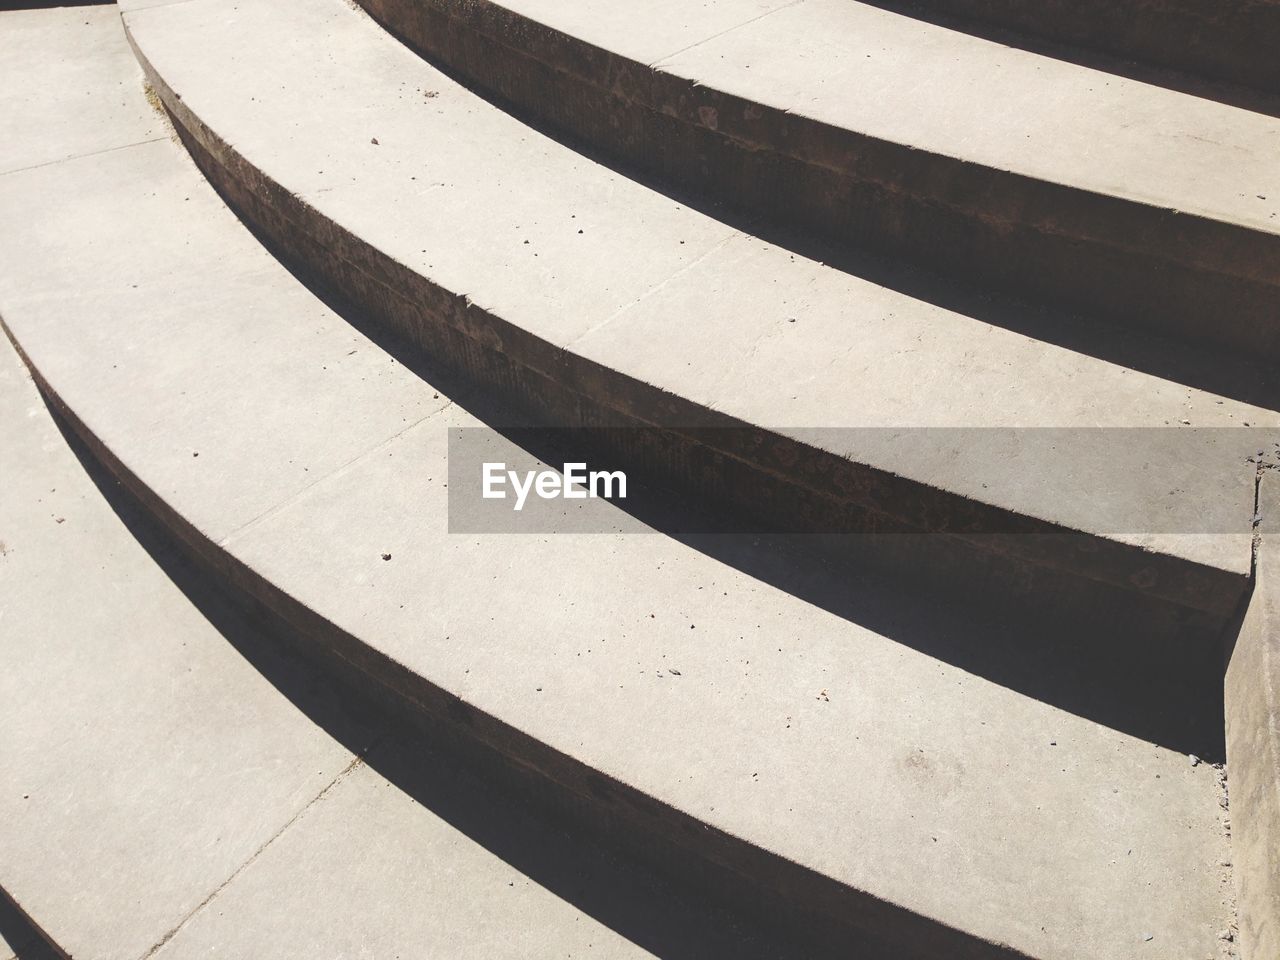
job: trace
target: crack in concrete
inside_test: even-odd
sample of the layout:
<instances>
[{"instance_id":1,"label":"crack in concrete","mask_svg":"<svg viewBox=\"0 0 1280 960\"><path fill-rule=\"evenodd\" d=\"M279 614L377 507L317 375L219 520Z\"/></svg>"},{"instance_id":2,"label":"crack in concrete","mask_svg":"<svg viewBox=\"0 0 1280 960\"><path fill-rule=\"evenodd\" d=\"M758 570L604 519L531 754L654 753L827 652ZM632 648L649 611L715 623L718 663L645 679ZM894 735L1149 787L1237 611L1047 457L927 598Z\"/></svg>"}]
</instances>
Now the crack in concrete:
<instances>
[{"instance_id":1,"label":"crack in concrete","mask_svg":"<svg viewBox=\"0 0 1280 960\"><path fill-rule=\"evenodd\" d=\"M365 763L364 757L378 744L373 744L361 754L355 755L350 763L331 780L323 789L304 805L248 858L238 867L194 909L141 956L140 960L149 960L169 942L195 917L260 857L264 852L314 805L322 799L337 785Z\"/></svg>"},{"instance_id":2,"label":"crack in concrete","mask_svg":"<svg viewBox=\"0 0 1280 960\"><path fill-rule=\"evenodd\" d=\"M1263 537L1262 523L1264 518L1262 514L1262 488L1267 472L1280 470L1280 443L1277 443L1276 460L1268 460L1266 451L1258 450L1256 456L1247 458L1255 466L1253 511L1252 522L1252 548L1250 566L1250 579L1256 582L1259 556Z\"/></svg>"},{"instance_id":3,"label":"crack in concrete","mask_svg":"<svg viewBox=\"0 0 1280 960\"><path fill-rule=\"evenodd\" d=\"M73 155L0 172L0 177L25 172L59 164L71 162L148 144L168 140L168 135L141 140L80 154Z\"/></svg>"},{"instance_id":4,"label":"crack in concrete","mask_svg":"<svg viewBox=\"0 0 1280 960\"><path fill-rule=\"evenodd\" d=\"M740 231L734 230L728 235L713 244L687 264L676 270L666 278L643 291L636 297L567 342L560 347L560 351L567 352L573 347L596 333L665 288L677 279L693 270L732 241L748 236Z\"/></svg>"},{"instance_id":5,"label":"crack in concrete","mask_svg":"<svg viewBox=\"0 0 1280 960\"><path fill-rule=\"evenodd\" d=\"M409 424L329 471L317 477L217 540L217 547L225 549L232 540L281 512L318 485L344 473L352 467L387 447L412 430L443 413L455 405L453 399L447 399L444 404Z\"/></svg>"},{"instance_id":6,"label":"crack in concrete","mask_svg":"<svg viewBox=\"0 0 1280 960\"><path fill-rule=\"evenodd\" d=\"M740 23L734 25L667 54L648 64L649 68L657 70L662 63L698 47L781 11L805 2L805 0L792 0L790 2L783 4Z\"/></svg>"}]
</instances>

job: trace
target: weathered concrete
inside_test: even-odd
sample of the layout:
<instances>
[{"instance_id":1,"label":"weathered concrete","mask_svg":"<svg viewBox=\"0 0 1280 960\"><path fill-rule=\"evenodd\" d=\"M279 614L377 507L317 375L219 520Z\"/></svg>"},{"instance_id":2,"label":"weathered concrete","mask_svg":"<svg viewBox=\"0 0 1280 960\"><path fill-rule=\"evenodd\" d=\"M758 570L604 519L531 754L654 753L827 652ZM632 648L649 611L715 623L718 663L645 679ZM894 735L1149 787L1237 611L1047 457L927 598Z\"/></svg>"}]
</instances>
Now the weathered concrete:
<instances>
[{"instance_id":1,"label":"weathered concrete","mask_svg":"<svg viewBox=\"0 0 1280 960\"><path fill-rule=\"evenodd\" d=\"M1200 459L1150 434L1119 453L1064 472L1060 457L1011 453L957 460L948 449L912 459L913 448L839 433L843 427L1064 427L1276 424L1278 415L1063 349L862 280L746 236L596 165L523 126L453 83L335 0L280 4L195 1L129 15L131 34L204 170L274 242L341 288L387 326L564 425L606 419L667 426L742 425L740 446L713 451L746 475L724 494L784 515L790 504L822 502L815 526L839 516L863 529L1013 529L1051 534L1073 529L1099 534L1074 540L1015 536L1000 542L1002 556L1125 587L1222 616L1234 610L1248 574L1253 469L1234 453ZM1204 504L1221 506L1233 523L1204 530L1150 525ZM673 443L651 459L697 487ZM308 101L315 89L327 91L320 110ZM1105 500L1112 521L1100 525L1097 510ZM1177 487L1148 480L1178 475Z\"/></svg>"},{"instance_id":2,"label":"weathered concrete","mask_svg":"<svg viewBox=\"0 0 1280 960\"><path fill-rule=\"evenodd\" d=\"M702 194L740 212L817 232L844 244L913 259L980 283L1069 304L1128 327L1138 325L1218 348L1280 356L1280 332L1272 309L1280 282L1280 184L1273 159L1280 146L1280 120L1024 51L864 4L835 0L804 0L771 8L754 0L719 0L716 15L685 19L611 0L484 0L362 0L372 14L424 53L516 107L625 164Z\"/></svg>"},{"instance_id":3,"label":"weathered concrete","mask_svg":"<svg viewBox=\"0 0 1280 960\"><path fill-rule=\"evenodd\" d=\"M885 5L969 18L1052 40L1150 62L1280 94L1280 5L1273 0L1228 4L1218 0L1146 0L1122 4L1098 0L904 0L899 5L892 0Z\"/></svg>"},{"instance_id":4,"label":"weathered concrete","mask_svg":"<svg viewBox=\"0 0 1280 960\"><path fill-rule=\"evenodd\" d=\"M1226 677L1226 721L1233 855L1238 888L1239 944L1243 960L1263 960L1280 955L1280 475L1270 468L1263 473L1260 495L1262 522L1256 585L1230 659Z\"/></svg>"},{"instance_id":5,"label":"weathered concrete","mask_svg":"<svg viewBox=\"0 0 1280 960\"><path fill-rule=\"evenodd\" d=\"M1021 621L1002 612L930 607L888 585L810 569L739 543L688 545L663 536L456 538L445 533L445 427L476 422L331 314L262 254L172 145L156 142L0 178L6 272L0 280L0 313L76 426L114 469L204 555L384 690L546 784L579 823L603 817L625 842L685 875L705 875L783 920L819 929L836 944L869 943L894 956L1127 960L1154 943L1177 955L1210 955L1226 918L1220 862L1226 857L1213 770L1132 733L1093 721L1083 701L1063 708L929 655L990 647L1015 660L1033 638L1060 652L1052 680L1102 690L1112 679L1073 659L1089 638L1064 621ZM240 876L228 905L251 902L298 864L320 863L306 831L328 829L324 804L297 822L304 832ZM128 663L159 672L188 709L212 710L209 683L162 674L190 666L190 648L144 649L133 629ZM223 936L252 941L209 913L169 942L194 952ZM153 711L175 710L166 688L113 705L182 741ZM1212 669L1196 668L1163 709L1180 716L1203 696ZM139 603L121 589L104 622L137 625ZM185 778L134 752L147 782L160 790ZM348 422L369 424L363 443L331 425L330 397L342 400ZM218 741L215 757L237 759L237 784L265 768ZM403 432L394 426L405 407L437 411ZM235 823L267 819L260 795L253 812L226 805ZM1164 641L1172 660L1194 656L1171 628ZM96 666L103 689L119 690L111 664ZM183 313L204 302L221 307L190 323ZM65 636L81 657L107 657L106 646L87 649ZM296 482L297 465L316 464L309 487ZM219 736L231 738L246 728L221 719ZM85 854L104 842L127 832L85 838ZM712 558L724 551L752 575ZM46 615L52 601L35 593L35 609ZM198 747L165 755L183 764ZM58 722L85 723L70 707ZM287 709L273 696L257 710ZM294 728L277 718L275 738Z\"/></svg>"}]
</instances>

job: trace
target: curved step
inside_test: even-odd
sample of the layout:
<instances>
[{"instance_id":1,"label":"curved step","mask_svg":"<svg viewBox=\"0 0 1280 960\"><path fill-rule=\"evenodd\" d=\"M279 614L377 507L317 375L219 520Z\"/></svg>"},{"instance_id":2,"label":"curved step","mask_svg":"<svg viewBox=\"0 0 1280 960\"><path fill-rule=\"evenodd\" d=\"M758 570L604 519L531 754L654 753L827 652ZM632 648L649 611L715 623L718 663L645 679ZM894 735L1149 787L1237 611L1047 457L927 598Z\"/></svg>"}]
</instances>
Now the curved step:
<instances>
[{"instance_id":1,"label":"curved step","mask_svg":"<svg viewBox=\"0 0 1280 960\"><path fill-rule=\"evenodd\" d=\"M130 14L126 24L151 78L206 174L273 243L357 302L378 322L564 427L604 422L669 429L640 453L645 468L794 529L844 532L945 530L949 538L887 537L907 567L920 574L932 563L954 578L995 569L1005 583L1049 574L1120 587L1222 617L1231 615L1248 580L1255 478L1248 431L1210 432L1208 447L1169 430L1098 431L1093 428L1276 425L1278 415L1062 349L870 283L732 230L574 154L463 90L335 0L290 3L193 1ZM1030 429L1064 428L1071 456ZM702 471L686 468L699 454L712 462Z\"/></svg>"},{"instance_id":2,"label":"curved step","mask_svg":"<svg viewBox=\"0 0 1280 960\"><path fill-rule=\"evenodd\" d=\"M0 337L0 842L0 957L125 960L209 957L426 956L447 946L447 956L480 960L558 955L640 958L679 942L694 956L738 956L745 945L732 935L695 937L697 910L657 896L624 869L614 870L467 779L411 738L406 740L276 650L261 621L230 608L147 526L147 519L100 473L90 475L67 444L7 339ZM134 297L126 315L141 305L137 293L175 266L209 272L202 294L251 301L256 287L280 288L279 267L253 245L171 144L131 145L165 129L144 101L141 76L112 6L0 12L0 127L35 133L2 147L28 173L0 173L5 264L14 263L13 194L35 188L41 217L57 208L70 232L45 253L97 259L93 284L55 287L69 308L62 331L74 337L72 314L92 327L94 290ZM96 196L87 173L99 160L128 179L145 212L135 229L110 230L89 217ZM162 211L170 229L190 216L213 218L183 255L151 230ZM10 900L61 949L43 951L24 937L5 946ZM138 289L110 275L106 240L130 242L121 259ZM6 283L0 313L20 320L17 291ZM49 91L53 101L9 95L27 83ZM186 304L170 301L161 309L174 317ZM121 104L113 125L94 126ZM614 930L600 916L626 918ZM536 867L559 863L560 877Z\"/></svg>"},{"instance_id":3,"label":"curved step","mask_svg":"<svg viewBox=\"0 0 1280 960\"><path fill-rule=\"evenodd\" d=\"M605 879L598 865L509 807L416 744L379 727L335 691L313 692L300 698L315 714L344 716L338 741L274 686L298 667L267 649L260 625L224 611L216 628L170 578L180 566L171 555L155 560L134 538L138 517L114 511L64 442L8 341L0 342L0 433L9 463L0 514L6 539L0 577L4 670L0 674L0 884L68 956L112 960L236 957L311 958L321 955L423 956L447 942L449 957L482 959L544 955L551 951L637 959L654 955L589 913L503 859L556 858L612 894L631 897L633 916L650 914L641 885ZM736 952L744 946L727 936L691 940L693 947ZM692 909L666 902L673 926L688 927ZM463 831L487 820L499 825L482 828L485 846ZM250 645L248 661L233 643Z\"/></svg>"},{"instance_id":4,"label":"curved step","mask_svg":"<svg viewBox=\"0 0 1280 960\"><path fill-rule=\"evenodd\" d=\"M904 0L899 4L892 0L887 5L984 22L1030 35L1155 64L1217 80L1246 85L1272 93L1280 93L1280 4L1272 0L1257 2L1223 2L1219 0L1162 0L1124 5L1098 0Z\"/></svg>"},{"instance_id":5,"label":"curved step","mask_svg":"<svg viewBox=\"0 0 1280 960\"><path fill-rule=\"evenodd\" d=\"M1089 694L1172 725L1204 710L1204 730L1220 727L1219 653L1185 640L1176 621L1131 623L1104 609L1085 627L931 605L886 584L825 575L737 542L719 546L754 575L664 535L462 537L446 533L446 428L476 421L343 322L263 252L169 143L150 143L0 177L5 272L0 277L0 314L42 383L100 459L216 571L285 618L343 669L550 794L583 830L591 824L647 858L847 956L854 943L897 957L1035 957L1047 960L1127 960L1155 938L1174 955L1208 955L1226 918L1220 865L1226 855L1215 770L1134 734L1087 719ZM1047 687L1030 696L933 657L989 648L1006 668L1023 660L1041 677L1080 694L1062 707ZM1117 636L1145 628L1164 657L1127 659Z\"/></svg>"},{"instance_id":6,"label":"curved step","mask_svg":"<svg viewBox=\"0 0 1280 960\"><path fill-rule=\"evenodd\" d=\"M854 245L915 260L977 282L1076 307L1129 328L1141 326L1212 348L1280 358L1280 328L1274 308L1280 286L1280 120L1024 51L852 0L732 0L642 8L615 0L544 2L520 0L360 0L369 12L425 55L507 103L627 165L745 212Z\"/></svg>"}]
</instances>

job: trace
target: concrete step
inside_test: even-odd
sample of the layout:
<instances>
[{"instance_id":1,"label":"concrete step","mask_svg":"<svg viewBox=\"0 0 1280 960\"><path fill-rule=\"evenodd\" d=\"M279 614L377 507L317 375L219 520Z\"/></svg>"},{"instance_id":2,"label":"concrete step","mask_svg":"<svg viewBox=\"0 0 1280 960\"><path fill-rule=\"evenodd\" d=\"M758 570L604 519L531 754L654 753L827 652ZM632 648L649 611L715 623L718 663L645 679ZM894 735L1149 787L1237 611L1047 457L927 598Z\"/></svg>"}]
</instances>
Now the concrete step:
<instances>
[{"instance_id":1,"label":"concrete step","mask_svg":"<svg viewBox=\"0 0 1280 960\"><path fill-rule=\"evenodd\" d=\"M219 956L419 956L448 944L448 956L481 958L587 954L627 958L653 955L565 898L566 885L540 883L502 859L511 838L521 838L527 855L561 856L570 843L531 843L527 816L456 782L453 769L317 691L294 663L264 648L262 628L240 617L213 624L169 576L193 580L170 551L153 558L133 537L139 516L115 512L64 442L7 340L0 344L0 433L7 455L0 518L6 537L0 564L5 669L0 676L0 885L61 951L50 955L114 960ZM465 802L473 817L507 825L476 842L456 809ZM620 889L596 867L595 882L615 896L646 896L644 889ZM337 717L338 740L299 708ZM46 956L28 940L14 945L18 957ZM390 781L412 755L415 775ZM292 686L292 702L275 684Z\"/></svg>"},{"instance_id":2,"label":"concrete step","mask_svg":"<svg viewBox=\"0 0 1280 960\"><path fill-rule=\"evenodd\" d=\"M382 717L322 682L282 652L260 621L228 605L168 545L118 490L100 490L67 446L8 341L0 343L0 435L11 458L0 513L7 540L0 566L5 670L0 678L0 885L41 928L43 940L14 942L16 956L138 960L210 957L422 956L442 949L450 957L596 956L640 959L675 948L703 956L782 956L712 917L530 816Z\"/></svg>"},{"instance_id":3,"label":"concrete step","mask_svg":"<svg viewBox=\"0 0 1280 960\"><path fill-rule=\"evenodd\" d=\"M0 769L0 957L33 960L68 956L90 960L205 957L427 956L484 958L546 956L777 956L660 889L634 870L612 863L512 804L279 651L263 620L233 607L180 556L109 477L73 453L7 339L0 337ZM2 121L25 136L3 145L15 162L73 190L41 197L47 209L76 210L76 171L150 150L168 154L167 172L205 195L191 198L206 211L218 206L169 142L130 146L164 126L145 106L141 78L113 7L0 12L0 72L6 92L39 82L52 100L5 98ZM184 253L209 256L209 293L221 278L241 281L247 293L280 268L245 240ZM60 252L104 257L102 224L77 221ZM90 144L66 111L83 112L90 127L118 98L129 105L124 121ZM133 183L136 192L163 191L174 222L190 212L164 179ZM86 320L94 314L94 287L58 287ZM173 265L144 240L134 247L142 274ZM116 238L138 241L152 224L145 219ZM236 236L241 230L223 209L219 226ZM133 291L101 273L102 290ZM4 236L17 227L6 204Z\"/></svg>"},{"instance_id":4,"label":"concrete step","mask_svg":"<svg viewBox=\"0 0 1280 960\"><path fill-rule=\"evenodd\" d=\"M124 72L119 31L104 29L115 9L66 9L53 11L17 10L5 12L5 77L27 77L32 82L11 84L4 92L5 108L0 114L0 174L165 136L165 123L135 93L134 71ZM52 32L60 43L54 47L47 41Z\"/></svg>"},{"instance_id":5,"label":"concrete step","mask_svg":"<svg viewBox=\"0 0 1280 960\"><path fill-rule=\"evenodd\" d=\"M144 143L0 176L3 259L0 313L45 390L93 452L223 582L279 616L321 661L394 704L576 824L680 877L705 900L722 899L787 927L805 954L1125 960L1155 946L1175 956L1210 956L1229 915L1219 780L1210 763L1190 764L1184 752L1221 753L1220 651L1186 640L1176 619L1135 623L1112 610L1081 611L1081 622L1024 618L1001 608L939 607L908 585L831 574L748 539L648 535L464 536L447 533L447 430L478 421L350 326L265 254L171 143ZM124 785L103 795L134 816L117 831L79 831L64 856L159 842L191 806L168 792L194 780L219 801L207 829L174 841L223 852L236 880L167 942L166 950L248 942L217 903L272 910L270 930L298 931L300 902L324 917L310 932L338 929L327 896L312 901L285 879L329 873L398 882L410 868L370 866L386 850L419 866L435 841L399 838L405 827L377 778L350 773L312 803L351 761L325 738L304 742L326 759L295 768L313 787L290 786L288 761L257 758L283 739L315 736L275 693L214 695L203 676L239 677L225 643L195 644L202 628L136 630L158 586L97 588L114 569L97 548L59 557L59 578L7 600L35 620L32 676L66 687L80 672L50 672L49 663L84 662L104 701L43 690L33 731L53 730L46 751L67 751ZM423 910L350 884L345 894L372 913L354 935L393 920L421 932ZM246 781L269 780L301 815L248 866L242 859L280 827L254 789L226 797ZM128 648L43 629L51 608L91 616ZM66 894L27 904L49 929L59 909L105 924L119 914L67 899ZM565 905L530 901L509 915L555 926ZM1122 634L1148 630L1164 657L1128 657ZM107 892L156 911L175 901L114 882ZM46 770L20 737L3 770ZM21 670L6 674L5 708L31 703ZM42 779L28 793L64 807L75 794ZM201 900L162 872L155 883L188 897L157 928ZM128 748L89 750L86 730L128 741ZM343 827L378 831L319 849ZM113 653L153 680L122 680ZM468 929L492 943L499 913ZM6 824L29 803L6 792ZM31 844L39 832L24 828L5 842ZM197 652L216 668L185 673ZM67 599L81 585L107 601ZM138 751L154 741L166 745L159 759Z\"/></svg>"},{"instance_id":6,"label":"concrete step","mask_svg":"<svg viewBox=\"0 0 1280 960\"><path fill-rule=\"evenodd\" d=\"M1161 0L1149 3L1122 5L1095 0L1036 2L1020 0L870 0L876 4L910 11L919 15L948 17L1005 28L1027 35L1152 64L1229 83L1246 85L1272 93L1280 93L1280 59L1274 54L1280 47L1280 4L1273 2L1225 3L1214 0Z\"/></svg>"},{"instance_id":7,"label":"concrete step","mask_svg":"<svg viewBox=\"0 0 1280 960\"><path fill-rule=\"evenodd\" d=\"M525 0L360 0L368 11L432 60L525 114L624 165L771 223L815 232L850 247L901 256L980 284L1075 307L1127 327L1142 326L1216 349L1280 358L1280 328L1273 313L1280 276L1280 120L989 40L869 4L844 0L719 0L694 6L676 2L641 7L616 0L529 2ZM1129 17L1129 5L1115 6L1114 16Z\"/></svg>"},{"instance_id":8,"label":"concrete step","mask_svg":"<svg viewBox=\"0 0 1280 960\"><path fill-rule=\"evenodd\" d=\"M947 538L888 537L882 548L919 576L935 566L949 579L980 572L1010 591L1039 577L1135 592L1222 618L1231 615L1248 580L1255 478L1248 430L1179 435L1181 428L1277 424L1273 391L1234 388L1261 381L1254 367L1214 381L1235 396L1257 397L1269 410L1073 351L850 275L733 229L635 183L538 134L454 83L337 0L303 0L290 4L193 0L131 13L126 24L152 80L207 176L276 247L359 305L378 329L406 336L421 355L447 361L560 427L615 423L649 429L638 462L655 475L792 529L842 532L946 530ZM1188 370L1187 358L1166 344L1146 341L1126 348L1166 370ZM1038 601L1073 588L1036 584Z\"/></svg>"}]
</instances>

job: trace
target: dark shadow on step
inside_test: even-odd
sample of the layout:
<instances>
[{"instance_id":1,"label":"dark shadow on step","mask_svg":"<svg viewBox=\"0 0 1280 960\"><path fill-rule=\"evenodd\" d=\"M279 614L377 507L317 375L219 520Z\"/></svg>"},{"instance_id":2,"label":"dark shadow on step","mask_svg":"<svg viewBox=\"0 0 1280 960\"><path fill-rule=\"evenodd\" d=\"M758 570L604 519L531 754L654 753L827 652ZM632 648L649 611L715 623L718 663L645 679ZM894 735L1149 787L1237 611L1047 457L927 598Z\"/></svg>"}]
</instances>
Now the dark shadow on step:
<instances>
[{"instance_id":1,"label":"dark shadow on step","mask_svg":"<svg viewBox=\"0 0 1280 960\"><path fill-rule=\"evenodd\" d=\"M1191 387L1272 410L1280 409L1280 371L1224 351L1183 343L1175 339L1091 317L1064 306L1036 302L883 255L872 248L827 238L712 200L697 191L658 176L563 129L477 85L445 63L424 56L431 65L478 96L551 139L596 162L735 229L841 271L933 305L1041 341Z\"/></svg>"},{"instance_id":2,"label":"dark shadow on step","mask_svg":"<svg viewBox=\"0 0 1280 960\"><path fill-rule=\"evenodd\" d=\"M1211 79L1154 63L1131 59L1083 46L1037 36L976 18L950 14L930 8L928 0L859 0L864 3L962 33L1109 74L1269 116L1280 117L1280 96L1226 81Z\"/></svg>"},{"instance_id":3,"label":"dark shadow on step","mask_svg":"<svg viewBox=\"0 0 1280 960\"><path fill-rule=\"evenodd\" d=\"M50 408L61 432L104 498L166 575L250 664L303 713L400 790L539 885L658 957L682 960L727 956L749 960L806 960L820 955L788 945L782 933L702 902L699 897L598 846L575 830L575 825L487 777L488 772L444 750L363 688L349 686L293 650L296 641L269 611L250 605L243 595L227 596L210 584L218 581L183 552L169 533L93 457L56 409ZM30 960L46 960L33 953Z\"/></svg>"},{"instance_id":4,"label":"dark shadow on step","mask_svg":"<svg viewBox=\"0 0 1280 960\"><path fill-rule=\"evenodd\" d=\"M730 911L700 887L684 887L686 876L679 867L659 875L612 852L615 835L583 826L584 817L558 794L548 802L545 785L527 789L539 776L517 768L503 755L496 764L464 734L463 747L429 723L424 731L404 723L405 714L390 705L397 699L377 684L364 685L352 669L335 670L314 642L282 625L276 616L237 590L228 595L214 587L226 578L201 566L91 454L56 410L53 415L67 442L112 509L167 576L254 668L309 718L402 791L529 878L656 956L675 958L727 957L790 960L848 957L852 948L862 960L897 960L901 952L842 939L796 941L815 934L762 910ZM693 545L768 580L777 580L807 599L841 607L835 593L845 593L844 606L876 621L890 636L955 627L956 612L871 579L852 582L842 575L834 579L803 557L788 557L786 544L762 544L734 538L689 539ZM1046 663L1006 643L995 650L1045 672ZM1014 953L992 944L966 948L965 956L1011 958ZM1103 667L1094 644L1087 640L1074 651L1093 668ZM1009 626L997 611L985 623L970 617L967 622L1002 634ZM1149 677L1163 693L1163 671L1156 664ZM890 920L905 910L877 901ZM942 928L947 949L955 947L955 934ZM990 635L971 634L980 647L990 642ZM607 809L613 800L607 790L599 798ZM1111 667L1126 675L1130 668L1117 661ZM956 722L981 722L982 717L956 718ZM1143 700L1143 690L1129 690L1130 695ZM1054 632L1053 624L1040 624L1041 631ZM1221 672L1221 651L1214 656Z\"/></svg>"},{"instance_id":5,"label":"dark shadow on step","mask_svg":"<svg viewBox=\"0 0 1280 960\"><path fill-rule=\"evenodd\" d=\"M0 960L65 960L67 954L52 945L52 941L26 916L4 888L0 886Z\"/></svg>"},{"instance_id":6,"label":"dark shadow on step","mask_svg":"<svg viewBox=\"0 0 1280 960\"><path fill-rule=\"evenodd\" d=\"M691 530L760 530L758 517L731 518L707 525L704 518L724 509L722 503L689 500L679 477L661 476L649 488L628 462L629 497L616 505L662 534L678 538L699 551L855 624L1032 698L1150 742L1219 763L1224 757L1221 624L1195 613L1135 598L1134 593L1096 583L1081 591L1085 608L1079 608L1074 592L1082 581L1037 571L1035 587L1016 600L996 581L982 582L983 574L958 587L898 559L892 577L878 577L867 570L886 567L877 554L896 551L892 534L869 547L854 536L833 544L812 536L694 535ZM241 216L243 224L295 277L351 324L407 368L484 423L521 444L522 428L539 425L495 396L499 386L478 384L351 304L325 278L314 275L255 226L254 216ZM586 449L558 459L556 450L530 450L547 463L592 459ZM183 135L183 141L199 165L216 162ZM976 548L959 567L980 567ZM238 210L238 199L218 190L231 209ZM913 557L929 556L930 548L913 548ZM949 551L955 541L936 535ZM1053 589L1040 589L1042 579Z\"/></svg>"},{"instance_id":7,"label":"dark shadow on step","mask_svg":"<svg viewBox=\"0 0 1280 960\"><path fill-rule=\"evenodd\" d=\"M1196 614L1138 601L1130 592L1099 585L1086 591L1093 608L1065 611L1061 599L1052 607L1038 603L1036 595L1016 601L997 586L975 596L970 585L955 588L927 577L874 574L880 543L847 545L859 538L819 538L811 535L701 534L690 530L757 529L758 518L726 516L708 526L706 516L720 505L688 500L687 492L667 484L644 485L641 472L629 472L629 498L615 504L647 525L753 577L853 623L1032 698L1147 741L1217 763L1225 761L1222 640ZM528 424L487 390L398 337L345 302L339 293L281 256L281 263L340 315L415 374L490 427L522 442ZM590 458L590 450L532 449L547 464ZM244 222L266 248L275 251L271 240Z\"/></svg>"}]
</instances>

